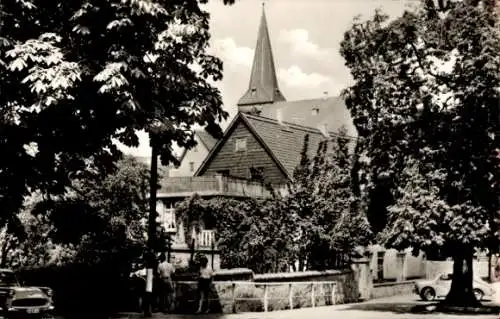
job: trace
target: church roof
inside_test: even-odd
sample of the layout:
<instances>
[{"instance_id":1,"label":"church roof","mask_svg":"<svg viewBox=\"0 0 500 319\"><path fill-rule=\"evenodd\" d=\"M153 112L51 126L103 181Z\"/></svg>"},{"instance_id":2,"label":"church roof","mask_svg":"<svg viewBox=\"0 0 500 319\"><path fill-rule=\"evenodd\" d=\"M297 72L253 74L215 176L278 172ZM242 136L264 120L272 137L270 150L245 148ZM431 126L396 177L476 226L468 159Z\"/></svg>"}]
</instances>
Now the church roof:
<instances>
[{"instance_id":1,"label":"church roof","mask_svg":"<svg viewBox=\"0 0 500 319\"><path fill-rule=\"evenodd\" d=\"M261 104L272 103L278 101L285 101L285 98L279 89L270 39L265 12L263 8L254 56L249 85L248 89L238 102L238 106L250 106L256 104Z\"/></svg>"},{"instance_id":2,"label":"church roof","mask_svg":"<svg viewBox=\"0 0 500 319\"><path fill-rule=\"evenodd\" d=\"M330 97L292 101L284 101L262 106L255 106L259 111L259 115L264 117L278 119L287 122L318 129L333 132L337 132L343 125L347 130L349 136L357 137L357 131L354 125L350 113L345 104L344 99L340 96L335 97Z\"/></svg>"},{"instance_id":3,"label":"church roof","mask_svg":"<svg viewBox=\"0 0 500 319\"><path fill-rule=\"evenodd\" d=\"M311 159L314 156L321 141L332 138L335 134L330 132L322 132L321 130L292 123L282 122L275 119L252 115L239 112L237 116L233 120L225 132L223 137L210 152L195 174L195 176L202 175L210 162L229 138L236 124L242 121L283 172L290 180L293 176L293 172L300 162L305 136L309 134L309 145L308 154ZM353 146L356 141L353 139Z\"/></svg>"}]
</instances>

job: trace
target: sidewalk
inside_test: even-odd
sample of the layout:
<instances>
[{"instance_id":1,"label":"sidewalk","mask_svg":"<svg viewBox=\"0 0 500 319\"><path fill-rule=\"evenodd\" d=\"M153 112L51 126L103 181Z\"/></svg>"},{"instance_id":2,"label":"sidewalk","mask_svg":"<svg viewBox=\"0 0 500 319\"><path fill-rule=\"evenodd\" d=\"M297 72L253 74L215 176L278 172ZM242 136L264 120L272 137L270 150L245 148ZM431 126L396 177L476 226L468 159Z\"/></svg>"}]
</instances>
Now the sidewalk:
<instances>
[{"instance_id":1,"label":"sidewalk","mask_svg":"<svg viewBox=\"0 0 500 319\"><path fill-rule=\"evenodd\" d=\"M300 319L304 318L315 319L328 319L335 317L345 319L442 319L498 319L499 315L452 315L436 313L431 314L425 313L417 314L411 313L411 309L417 304L426 304L420 301L414 294L410 296L400 296L370 300L365 302L321 307L268 312L228 314L184 315L154 314L153 319L192 319L196 318L203 319L286 319ZM134 319L143 318L141 314L124 314L118 319Z\"/></svg>"}]
</instances>

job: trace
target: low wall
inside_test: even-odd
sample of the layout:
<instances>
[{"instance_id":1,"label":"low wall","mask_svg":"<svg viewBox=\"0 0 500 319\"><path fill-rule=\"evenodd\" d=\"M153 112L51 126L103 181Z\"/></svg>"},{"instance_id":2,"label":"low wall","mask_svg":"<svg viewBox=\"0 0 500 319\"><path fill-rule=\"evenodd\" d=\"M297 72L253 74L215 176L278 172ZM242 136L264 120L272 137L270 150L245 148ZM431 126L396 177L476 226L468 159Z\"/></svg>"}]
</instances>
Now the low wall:
<instances>
[{"instance_id":1,"label":"low wall","mask_svg":"<svg viewBox=\"0 0 500 319\"><path fill-rule=\"evenodd\" d=\"M231 269L220 269L216 271L215 270L214 281L251 281L253 280L255 275L251 269L243 268L235 268Z\"/></svg>"},{"instance_id":2,"label":"low wall","mask_svg":"<svg viewBox=\"0 0 500 319\"><path fill-rule=\"evenodd\" d=\"M415 281L403 281L399 282L382 283L374 284L371 293L371 298L376 299L374 298L379 298L390 297L400 295L407 295L412 294L415 286Z\"/></svg>"},{"instance_id":3,"label":"low wall","mask_svg":"<svg viewBox=\"0 0 500 319\"><path fill-rule=\"evenodd\" d=\"M357 301L359 295L357 282L352 271L328 271L324 272L309 272L255 275L254 281L216 281L212 284L210 296L211 312L221 313L256 312L281 310L339 304ZM176 286L176 306L177 312L186 312L191 313L196 310L196 282L190 281L177 281Z\"/></svg>"},{"instance_id":4,"label":"low wall","mask_svg":"<svg viewBox=\"0 0 500 319\"><path fill-rule=\"evenodd\" d=\"M298 272L280 273L258 274L254 275L254 282L287 282L294 281L292 282L307 281L333 281L337 280L340 276L348 274L352 274L352 270L327 270L323 271L310 271Z\"/></svg>"},{"instance_id":5,"label":"low wall","mask_svg":"<svg viewBox=\"0 0 500 319\"><path fill-rule=\"evenodd\" d=\"M171 258L170 262L179 268L183 267L187 267L191 258L191 250L184 248L174 248L171 252ZM196 252L202 253L208 258L209 264L214 270L218 270L220 267L220 252L217 250L204 249L200 248ZM213 257L213 262L212 260Z\"/></svg>"},{"instance_id":6,"label":"low wall","mask_svg":"<svg viewBox=\"0 0 500 319\"><path fill-rule=\"evenodd\" d=\"M213 280L216 281L253 281L254 275L253 271L251 269L243 268L235 268L233 269L221 269L214 271L214 275ZM182 273L174 273L172 277L174 281L182 282L183 281L195 281L198 275L198 272L184 272Z\"/></svg>"}]
</instances>

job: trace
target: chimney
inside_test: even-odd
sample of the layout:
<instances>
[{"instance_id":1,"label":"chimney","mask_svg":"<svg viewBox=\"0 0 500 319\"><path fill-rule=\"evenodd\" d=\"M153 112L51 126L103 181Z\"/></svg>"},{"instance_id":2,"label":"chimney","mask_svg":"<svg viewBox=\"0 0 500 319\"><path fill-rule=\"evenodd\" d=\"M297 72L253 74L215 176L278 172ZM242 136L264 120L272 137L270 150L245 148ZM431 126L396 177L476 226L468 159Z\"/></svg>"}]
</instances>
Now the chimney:
<instances>
[{"instance_id":1,"label":"chimney","mask_svg":"<svg viewBox=\"0 0 500 319\"><path fill-rule=\"evenodd\" d=\"M323 100L326 100L328 97L328 91L324 91L323 94Z\"/></svg>"}]
</instances>

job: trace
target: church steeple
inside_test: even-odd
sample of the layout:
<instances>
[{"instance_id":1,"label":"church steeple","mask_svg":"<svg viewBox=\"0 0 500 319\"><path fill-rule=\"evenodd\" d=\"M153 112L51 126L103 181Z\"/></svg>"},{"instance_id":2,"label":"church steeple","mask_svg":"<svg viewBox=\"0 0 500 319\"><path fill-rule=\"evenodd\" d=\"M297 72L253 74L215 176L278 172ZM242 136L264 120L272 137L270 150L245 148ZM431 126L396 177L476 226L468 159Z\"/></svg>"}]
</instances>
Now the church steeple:
<instances>
[{"instance_id":1,"label":"church steeple","mask_svg":"<svg viewBox=\"0 0 500 319\"><path fill-rule=\"evenodd\" d=\"M237 104L241 112L250 112L255 108L252 106L259 104L266 104L286 100L279 89L270 39L265 12L264 3L262 13L255 50L253 64L250 79L249 87L247 91L240 99Z\"/></svg>"}]
</instances>

